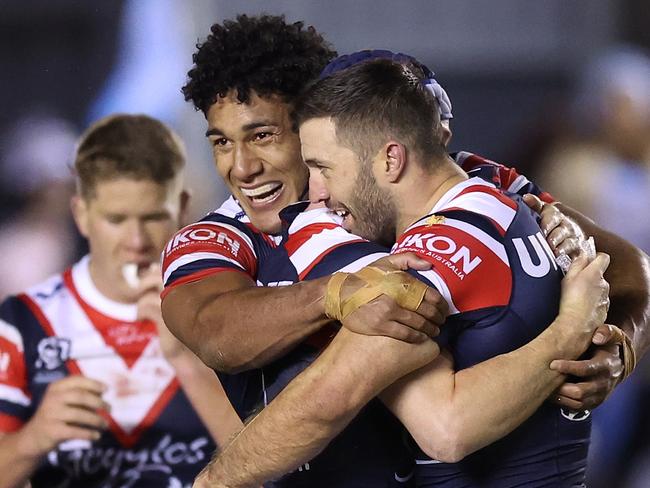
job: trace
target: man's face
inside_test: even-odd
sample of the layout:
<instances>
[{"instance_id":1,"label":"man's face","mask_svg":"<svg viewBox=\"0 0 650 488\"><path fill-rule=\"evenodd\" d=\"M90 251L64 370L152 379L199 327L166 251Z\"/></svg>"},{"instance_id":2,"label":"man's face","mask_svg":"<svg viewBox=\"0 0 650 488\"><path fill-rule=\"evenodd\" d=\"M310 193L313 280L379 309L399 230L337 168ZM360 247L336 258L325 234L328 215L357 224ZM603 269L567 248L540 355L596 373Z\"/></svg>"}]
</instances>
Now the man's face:
<instances>
[{"instance_id":1,"label":"man's face","mask_svg":"<svg viewBox=\"0 0 650 488\"><path fill-rule=\"evenodd\" d=\"M150 180L136 180L124 177L97 182L94 194L87 198L76 196L73 201L73 211L77 225L82 235L88 239L91 258L91 274L101 292L110 289L109 297L122 301L130 301L134 299L133 290L125 281L121 270L125 264L134 263L144 267L159 260L163 247L180 225L180 217L184 201L181 190L180 177L163 185Z\"/></svg>"},{"instance_id":2,"label":"man's face","mask_svg":"<svg viewBox=\"0 0 650 488\"><path fill-rule=\"evenodd\" d=\"M207 134L213 149L213 155L217 169L232 194L239 202L253 224L264 233L278 233L282 227L278 213L285 207L299 200L306 188L308 179L308 171L301 158L299 137L292 129L290 106L276 96L261 98L252 92L248 103L240 103L231 91L227 97L221 98L211 106L207 114L208 130Z\"/></svg>"},{"instance_id":3,"label":"man's face","mask_svg":"<svg viewBox=\"0 0 650 488\"><path fill-rule=\"evenodd\" d=\"M325 200L329 208L344 217L342 226L348 231L384 245L391 245L395 239L395 228L396 214L391 194L378 186L370 162L362 162L354 151L340 144L337 138L335 124L328 118L316 118L301 124L300 131L303 158L310 168L310 184L325 188L327 192L320 191L320 199Z\"/></svg>"}]
</instances>

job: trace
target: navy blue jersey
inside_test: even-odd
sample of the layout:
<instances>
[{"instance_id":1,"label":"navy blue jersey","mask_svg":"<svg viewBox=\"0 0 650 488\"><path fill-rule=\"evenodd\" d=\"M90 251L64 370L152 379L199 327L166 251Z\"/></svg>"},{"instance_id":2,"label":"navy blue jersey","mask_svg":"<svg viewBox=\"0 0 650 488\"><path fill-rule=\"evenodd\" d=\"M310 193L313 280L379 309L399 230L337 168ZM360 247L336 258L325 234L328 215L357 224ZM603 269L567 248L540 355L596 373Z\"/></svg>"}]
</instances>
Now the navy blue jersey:
<instances>
[{"instance_id":1,"label":"navy blue jersey","mask_svg":"<svg viewBox=\"0 0 650 488\"><path fill-rule=\"evenodd\" d=\"M216 211L178 232L165 249L163 264L165 291L219 272L230 271L244 273L260 286L284 286L298 281L328 275L342 268L356 269L386 254L387 250L345 232L326 210L298 215L305 205L298 204L282 213L288 221L284 246L278 246L282 236L268 236L254 228L234 200L230 199ZM357 417L322 453L295 471L266 485L270 487L323 487L360 488L407 487L412 475L412 459L402 441L403 431L396 419L378 401L372 401ZM274 399L291 380L311 364L337 331L335 327L324 327L284 356L259 369L235 375L219 375L228 396L240 416L244 419Z\"/></svg>"},{"instance_id":2,"label":"navy blue jersey","mask_svg":"<svg viewBox=\"0 0 650 488\"><path fill-rule=\"evenodd\" d=\"M137 306L111 302L98 292L91 281L86 257L70 270L30 289L26 293L6 299L0 308L0 432L18 431L32 416L41 403L48 385L69 375L80 374L101 381L108 387L103 397L112 409L104 414L109 426L98 441L90 442L74 440L63 443L48 454L32 477L31 486L35 488L68 487L72 488L147 487L187 487L209 460L215 445L181 388L172 366L162 357L155 324L150 321L136 321Z\"/></svg>"},{"instance_id":3,"label":"navy blue jersey","mask_svg":"<svg viewBox=\"0 0 650 488\"><path fill-rule=\"evenodd\" d=\"M531 341L553 321L558 312L561 273L531 211L516 194L507 196L482 179L473 178L454 187L445 194L428 215L408 228L398 240L391 252L414 252L432 263L432 270L413 273L428 284L438 289L448 302L451 313L443 330L443 340L453 354L456 370L470 367L494 356L511 351ZM542 405L531 418L505 438L455 464L448 464L427 458L421 451L417 457L416 484L423 487L538 487L579 486L584 480L590 432L589 414L572 414L548 403Z\"/></svg>"}]
</instances>

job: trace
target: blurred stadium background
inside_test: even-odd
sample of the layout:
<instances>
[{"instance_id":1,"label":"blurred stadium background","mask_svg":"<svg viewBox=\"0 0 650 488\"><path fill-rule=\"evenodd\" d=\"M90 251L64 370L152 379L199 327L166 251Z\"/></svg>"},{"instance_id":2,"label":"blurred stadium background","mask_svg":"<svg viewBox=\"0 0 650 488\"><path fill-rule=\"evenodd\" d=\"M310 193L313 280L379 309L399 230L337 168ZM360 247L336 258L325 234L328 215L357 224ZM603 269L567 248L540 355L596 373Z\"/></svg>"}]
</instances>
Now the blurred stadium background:
<instances>
[{"instance_id":1,"label":"blurred stadium background","mask_svg":"<svg viewBox=\"0 0 650 488\"><path fill-rule=\"evenodd\" d=\"M110 0L87 2L70 0L3 0L0 6L0 205L0 260L3 272L0 296L19 290L72 262L85 250L66 215L71 188L69 165L75 139L88 123L111 112L143 112L164 120L183 136L190 156L190 185L194 195L193 218L218 204L226 194L213 169L202 116L183 101L180 93L196 42L205 38L212 23L243 14L274 13L313 25L342 53L368 48L386 48L415 55L433 69L452 99L454 111L452 150L469 150L516 167L553 194L650 252L650 20L650 10L645 0L547 0L543 2L508 0L479 1L403 0L308 1L294 0ZM642 363L636 373L595 413L589 487L650 487L650 430L645 414L649 405L647 364Z\"/></svg>"}]
</instances>

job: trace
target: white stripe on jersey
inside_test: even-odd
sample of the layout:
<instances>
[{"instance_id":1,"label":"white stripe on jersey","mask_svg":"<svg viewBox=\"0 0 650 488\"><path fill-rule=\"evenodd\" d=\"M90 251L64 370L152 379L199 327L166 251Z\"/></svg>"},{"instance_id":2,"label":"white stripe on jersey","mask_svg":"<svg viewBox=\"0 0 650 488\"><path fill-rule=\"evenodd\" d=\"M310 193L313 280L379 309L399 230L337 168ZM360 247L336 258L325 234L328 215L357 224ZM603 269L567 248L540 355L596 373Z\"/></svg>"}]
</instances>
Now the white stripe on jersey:
<instances>
[{"instance_id":1,"label":"white stripe on jersey","mask_svg":"<svg viewBox=\"0 0 650 488\"><path fill-rule=\"evenodd\" d=\"M342 272L346 272L353 273L358 271L362 268L370 264L379 259L388 255L388 253L382 252L374 253L362 257L350 263L338 270L338 271Z\"/></svg>"},{"instance_id":2,"label":"white stripe on jersey","mask_svg":"<svg viewBox=\"0 0 650 488\"><path fill-rule=\"evenodd\" d=\"M519 175L511 184L507 189L509 191L513 193L517 193L522 188L526 185L530 183L530 181L523 175Z\"/></svg>"},{"instance_id":3,"label":"white stripe on jersey","mask_svg":"<svg viewBox=\"0 0 650 488\"><path fill-rule=\"evenodd\" d=\"M0 336L7 340L16 346L16 347L20 352L24 352L24 347L21 334L16 327L9 323L1 319L0 320Z\"/></svg>"},{"instance_id":4,"label":"white stripe on jersey","mask_svg":"<svg viewBox=\"0 0 650 488\"><path fill-rule=\"evenodd\" d=\"M301 213L295 217L288 230L289 235L293 235L309 225L321 223L330 224L341 226L343 218L334 213L327 208L315 208L317 209L308 210Z\"/></svg>"},{"instance_id":5,"label":"white stripe on jersey","mask_svg":"<svg viewBox=\"0 0 650 488\"><path fill-rule=\"evenodd\" d=\"M215 209L212 213L222 215L234 219L239 215L243 214L242 218L236 219L238 220L244 223L250 223L250 220L237 200L232 196L231 196L223 202L219 208Z\"/></svg>"},{"instance_id":6,"label":"white stripe on jersey","mask_svg":"<svg viewBox=\"0 0 650 488\"><path fill-rule=\"evenodd\" d=\"M8 385L0 384L0 399L6 401L28 407L31 403L31 400L24 393L21 389Z\"/></svg>"},{"instance_id":7,"label":"white stripe on jersey","mask_svg":"<svg viewBox=\"0 0 650 488\"><path fill-rule=\"evenodd\" d=\"M507 230L515 217L516 211L501 201L495 196L481 192L471 192L460 196L452 200L444 207L437 210L442 211L449 207L458 208L488 217L497 222L503 230Z\"/></svg>"},{"instance_id":8,"label":"white stripe on jersey","mask_svg":"<svg viewBox=\"0 0 650 488\"><path fill-rule=\"evenodd\" d=\"M497 241L478 227L463 221L446 218L443 225L445 225L459 229L472 236L478 240L498 256L505 264L509 266L509 261L503 244Z\"/></svg>"},{"instance_id":9,"label":"white stripe on jersey","mask_svg":"<svg viewBox=\"0 0 650 488\"><path fill-rule=\"evenodd\" d=\"M447 302L449 307L449 314L451 315L459 313L458 309L455 305L452 298L451 293L444 280L434 269L423 271L416 271L427 280L434 286Z\"/></svg>"},{"instance_id":10,"label":"white stripe on jersey","mask_svg":"<svg viewBox=\"0 0 650 488\"><path fill-rule=\"evenodd\" d=\"M467 188L473 186L483 186L495 189L495 185L488 182L479 177L473 177L454 186L443 195L434 206L428 214L439 212L446 207L451 206L450 202L455 198L463 191Z\"/></svg>"},{"instance_id":11,"label":"white stripe on jersey","mask_svg":"<svg viewBox=\"0 0 650 488\"><path fill-rule=\"evenodd\" d=\"M203 252L197 252L182 256L170 263L165 272L163 278L163 282L166 287L168 280L172 273L182 266L205 259L217 259L229 262L235 265L241 269L245 270L243 266L237 261L217 253Z\"/></svg>"},{"instance_id":12,"label":"white stripe on jersey","mask_svg":"<svg viewBox=\"0 0 650 488\"><path fill-rule=\"evenodd\" d=\"M191 227L199 225L208 225L220 227L229 230L245 241L253 255L257 258L254 247L253 243L248 236L239 229L237 227L221 222L203 221L199 221L187 227Z\"/></svg>"},{"instance_id":13,"label":"white stripe on jersey","mask_svg":"<svg viewBox=\"0 0 650 488\"><path fill-rule=\"evenodd\" d=\"M360 237L350 234L342 228L325 229L311 237L296 250L290 257L291 262L296 268L299 275L314 263L318 257L330 249L339 245L355 241L362 241Z\"/></svg>"}]
</instances>

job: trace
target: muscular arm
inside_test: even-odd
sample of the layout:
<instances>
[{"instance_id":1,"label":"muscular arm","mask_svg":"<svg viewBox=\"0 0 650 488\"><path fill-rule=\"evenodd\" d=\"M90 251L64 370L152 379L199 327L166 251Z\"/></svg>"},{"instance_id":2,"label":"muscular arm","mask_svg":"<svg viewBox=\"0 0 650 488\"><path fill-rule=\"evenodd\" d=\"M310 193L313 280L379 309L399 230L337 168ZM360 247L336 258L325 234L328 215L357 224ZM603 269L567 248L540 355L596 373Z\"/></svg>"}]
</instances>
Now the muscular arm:
<instances>
[{"instance_id":1,"label":"muscular arm","mask_svg":"<svg viewBox=\"0 0 650 488\"><path fill-rule=\"evenodd\" d=\"M406 349L434 344L429 342L416 346L347 333L343 330L313 365L300 375L252 422L234 440L206 469L196 486L249 487L285 473L313 457L350 422L362 406L396 380L416 368L420 360L435 352L422 349ZM583 274L582 279L592 279L589 283L574 281L573 293L565 294L560 316L535 340L515 351L488 360L458 375L458 384L449 364L440 359L421 372L416 372L409 382L402 383L386 394L387 402L415 436L431 441L438 434L439 422L429 422L443 402L448 412L466 409L477 412L483 422L473 423L471 428L481 428L485 432L477 434L469 429L458 432L470 438L461 450L442 452L442 457L450 459L502 437L533 413L546 396L563 381L563 376L547 367L557 356L576 357L585 350L590 341L595 322L604 319L604 306L594 307L608 293L598 280L598 286L593 283L600 271L595 266L589 268L591 275ZM430 452L432 446L424 444L422 448ZM580 301L586 296L591 298L585 302ZM604 257L597 264L602 265Z\"/></svg>"},{"instance_id":2,"label":"muscular arm","mask_svg":"<svg viewBox=\"0 0 650 488\"><path fill-rule=\"evenodd\" d=\"M401 376L430 362L440 352L433 340L414 345L381 336L364 336L342 329L318 360L300 375L234 439L204 471L195 485L199 487L252 487L288 472L312 458L353 419L362 407L381 390ZM376 361L379 354L382 360Z\"/></svg>"},{"instance_id":3,"label":"muscular arm","mask_svg":"<svg viewBox=\"0 0 650 488\"><path fill-rule=\"evenodd\" d=\"M327 278L281 287L257 287L253 280L242 273L225 271L191 283L184 284L172 289L162 301L163 318L170 330L211 368L226 372L236 372L261 366L285 353L328 321L325 315L322 301Z\"/></svg>"},{"instance_id":4,"label":"muscular arm","mask_svg":"<svg viewBox=\"0 0 650 488\"><path fill-rule=\"evenodd\" d=\"M650 344L650 335L648 331L648 322L650 318L650 257L642 251L625 240L598 226L590 219L579 212L558 202L557 207L565 214L577 222L586 235L593 235L598 250L611 255L611 264L604 276L610 284L610 296L611 304L607 321L619 327L626 332L631 339L638 359L646 352Z\"/></svg>"}]
</instances>

